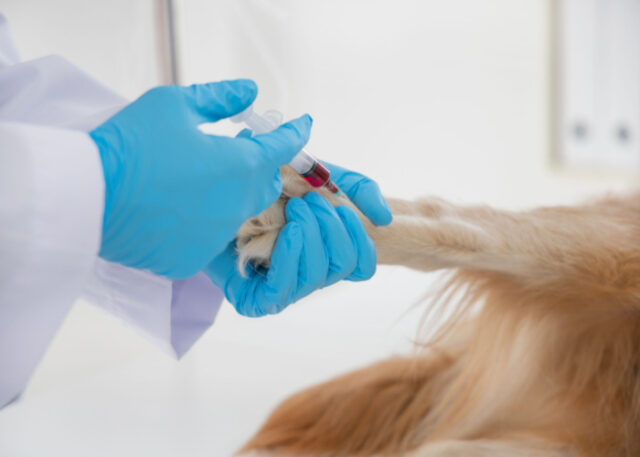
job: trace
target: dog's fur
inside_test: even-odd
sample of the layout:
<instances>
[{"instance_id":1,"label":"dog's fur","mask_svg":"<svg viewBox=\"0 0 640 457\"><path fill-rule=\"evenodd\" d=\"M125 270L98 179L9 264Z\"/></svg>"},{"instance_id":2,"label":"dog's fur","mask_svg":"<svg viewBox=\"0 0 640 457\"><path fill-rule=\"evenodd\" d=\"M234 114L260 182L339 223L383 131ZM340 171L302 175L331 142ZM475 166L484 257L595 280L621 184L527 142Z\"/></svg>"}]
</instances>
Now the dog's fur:
<instances>
[{"instance_id":1,"label":"dog's fur","mask_svg":"<svg viewBox=\"0 0 640 457\"><path fill-rule=\"evenodd\" d=\"M542 208L526 212L508 212L485 207L458 207L436 198L411 202L389 199L395 218L389 227L375 227L363 218L367 230L376 245L379 263L401 265L421 270L452 269L452 276L435 298L440 304L450 301L457 309L444 327L417 355L384 361L298 393L281 404L241 452L251 451L266 455L307 457L398 456L586 457L640 456L640 194L617 198L611 197L581 206ZM241 228L237 239L242 261L267 264L274 241L285 221L283 210L287 199L311 190L297 176L283 168L285 192L279 202ZM350 203L323 192L334 205Z\"/></svg>"}]
</instances>

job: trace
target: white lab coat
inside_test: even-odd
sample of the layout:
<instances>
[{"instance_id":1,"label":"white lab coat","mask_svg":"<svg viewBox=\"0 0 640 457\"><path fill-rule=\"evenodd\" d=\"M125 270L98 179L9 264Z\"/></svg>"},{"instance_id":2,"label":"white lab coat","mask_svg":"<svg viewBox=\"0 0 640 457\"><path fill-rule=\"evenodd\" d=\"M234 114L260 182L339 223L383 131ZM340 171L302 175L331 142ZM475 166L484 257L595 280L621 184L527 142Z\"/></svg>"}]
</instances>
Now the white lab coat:
<instances>
[{"instance_id":1,"label":"white lab coat","mask_svg":"<svg viewBox=\"0 0 640 457\"><path fill-rule=\"evenodd\" d=\"M203 273L187 280L174 282L147 272L104 261L96 256L100 245L104 198L104 180L97 148L86 132L98 125L126 104L125 100L58 56L49 56L21 63L4 18L0 14L0 408L19 395L74 301L82 296L134 326L169 352L180 358L214 321L223 295Z\"/></svg>"}]
</instances>

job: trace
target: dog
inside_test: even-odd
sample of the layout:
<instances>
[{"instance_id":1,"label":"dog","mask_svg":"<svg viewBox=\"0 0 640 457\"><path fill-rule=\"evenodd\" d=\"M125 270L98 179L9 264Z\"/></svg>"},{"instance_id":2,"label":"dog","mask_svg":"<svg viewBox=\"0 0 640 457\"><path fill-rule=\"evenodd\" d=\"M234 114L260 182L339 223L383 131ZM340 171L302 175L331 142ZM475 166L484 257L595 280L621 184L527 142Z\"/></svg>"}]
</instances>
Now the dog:
<instances>
[{"instance_id":1,"label":"dog","mask_svg":"<svg viewBox=\"0 0 640 457\"><path fill-rule=\"evenodd\" d=\"M388 227L375 227L360 213L361 219L377 250L379 264L400 265L423 271L450 269L450 277L430 300L432 306L454 306L446 323L411 356L395 357L302 391L283 402L239 453L269 456L322 457L439 457L450 456L495 457L597 457L640 456L640 193L623 196L611 196L579 206L539 208L523 212L502 211L485 206L457 206L435 197L412 201L388 199L395 218ZM282 169L284 189L280 201L243 225L237 235L240 269L248 262L266 267L280 228L285 224L284 208L288 199L314 190L287 167ZM353 206L347 199L319 190L332 204Z\"/></svg>"}]
</instances>

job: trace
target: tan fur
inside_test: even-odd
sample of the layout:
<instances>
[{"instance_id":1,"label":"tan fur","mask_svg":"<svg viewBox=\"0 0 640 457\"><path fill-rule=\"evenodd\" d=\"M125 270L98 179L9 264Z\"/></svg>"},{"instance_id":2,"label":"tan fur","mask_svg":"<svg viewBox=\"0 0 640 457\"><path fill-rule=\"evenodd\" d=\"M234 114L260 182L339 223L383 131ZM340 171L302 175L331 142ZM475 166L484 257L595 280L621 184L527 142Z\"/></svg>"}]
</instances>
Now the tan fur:
<instances>
[{"instance_id":1,"label":"tan fur","mask_svg":"<svg viewBox=\"0 0 640 457\"><path fill-rule=\"evenodd\" d=\"M242 451L272 451L274 455L303 457L348 456L543 456L640 456L640 194L624 197L610 197L584 206L545 208L524 212L508 212L485 207L459 207L435 198L412 202L390 199L395 219L389 227L375 227L363 220L378 250L379 263L402 265L426 271L449 267L455 272L438 296L452 301L458 309L443 330L413 357L391 359L303 391L282 403ZM284 198L257 218L267 230L248 232L250 222L240 230L238 240L243 259L267 264L274 239L284 220ZM287 196L300 195L309 190L296 176L284 170ZM336 205L349 203L325 194Z\"/></svg>"}]
</instances>

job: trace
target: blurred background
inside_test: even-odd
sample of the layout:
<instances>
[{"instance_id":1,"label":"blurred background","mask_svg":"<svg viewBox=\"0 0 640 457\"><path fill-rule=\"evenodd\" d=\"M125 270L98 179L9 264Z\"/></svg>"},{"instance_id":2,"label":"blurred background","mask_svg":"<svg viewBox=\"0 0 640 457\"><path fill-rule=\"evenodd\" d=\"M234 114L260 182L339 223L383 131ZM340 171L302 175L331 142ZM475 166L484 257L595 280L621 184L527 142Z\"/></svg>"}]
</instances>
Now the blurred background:
<instances>
[{"instance_id":1,"label":"blurred background","mask_svg":"<svg viewBox=\"0 0 640 457\"><path fill-rule=\"evenodd\" d=\"M184 84L242 77L259 82L258 110L279 109L288 119L308 111L315 119L309 150L324 159L358 170L376 179L386 195L409 198L433 193L460 203L484 203L516 209L537 205L573 203L599 194L637 188L640 181L640 0L393 0L218 0L162 1L0 0L0 11L6 15L24 60L57 53L131 100L157 84ZM378 359L410 351L423 307L411 307L434 280L434 276L383 266L367 283L342 283L312 295L280 315L254 320L240 317L225 303L213 327L179 363L119 322L83 301L77 303L45 356L21 401L0 412L0 456L228 456L244 442L279 401L301 388ZM212 129L233 134L231 125L218 125Z\"/></svg>"}]
</instances>

